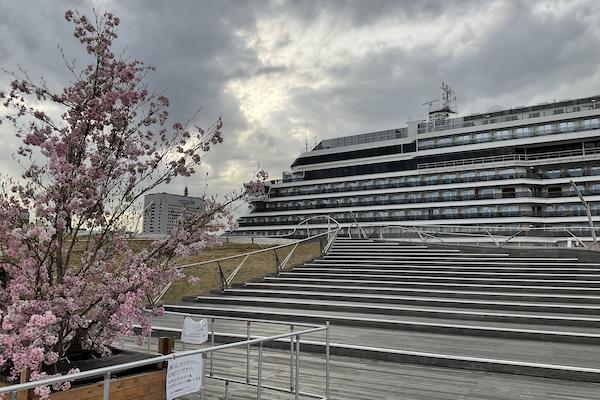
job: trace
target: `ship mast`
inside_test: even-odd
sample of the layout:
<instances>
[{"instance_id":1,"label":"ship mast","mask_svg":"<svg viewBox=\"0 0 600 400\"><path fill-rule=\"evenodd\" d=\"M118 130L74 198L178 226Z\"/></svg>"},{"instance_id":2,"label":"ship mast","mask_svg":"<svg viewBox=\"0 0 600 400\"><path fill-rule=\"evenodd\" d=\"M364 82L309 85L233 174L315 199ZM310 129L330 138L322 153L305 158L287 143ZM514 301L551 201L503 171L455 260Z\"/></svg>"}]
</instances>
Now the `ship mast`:
<instances>
[{"instance_id":1,"label":"ship mast","mask_svg":"<svg viewBox=\"0 0 600 400\"><path fill-rule=\"evenodd\" d=\"M438 123L442 123L448 119L450 113L457 113L455 102L456 104L456 96L454 92L446 82L442 81L441 87L442 93L442 98L425 103L429 105L430 109L428 114L430 122ZM438 102L440 102L439 106L435 107L433 105Z\"/></svg>"}]
</instances>

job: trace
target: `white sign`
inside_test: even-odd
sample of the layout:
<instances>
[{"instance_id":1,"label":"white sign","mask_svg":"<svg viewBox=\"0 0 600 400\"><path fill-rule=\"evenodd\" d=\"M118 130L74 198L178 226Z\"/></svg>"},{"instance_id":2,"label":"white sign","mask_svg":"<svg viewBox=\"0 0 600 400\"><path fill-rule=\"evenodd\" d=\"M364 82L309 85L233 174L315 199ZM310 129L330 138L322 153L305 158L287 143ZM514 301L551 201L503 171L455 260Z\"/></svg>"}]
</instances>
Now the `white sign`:
<instances>
[{"instance_id":1,"label":"white sign","mask_svg":"<svg viewBox=\"0 0 600 400\"><path fill-rule=\"evenodd\" d=\"M193 393L199 392L203 384L204 372L203 354L195 354L197 355L183 356L175 359L169 360L168 364L166 384L166 394L167 400L172 400L178 397Z\"/></svg>"},{"instance_id":2,"label":"white sign","mask_svg":"<svg viewBox=\"0 0 600 400\"><path fill-rule=\"evenodd\" d=\"M208 340L208 325L206 319L195 321L189 317L185 317L184 319L182 332L181 336L181 340L185 343L192 344L202 344Z\"/></svg>"}]
</instances>

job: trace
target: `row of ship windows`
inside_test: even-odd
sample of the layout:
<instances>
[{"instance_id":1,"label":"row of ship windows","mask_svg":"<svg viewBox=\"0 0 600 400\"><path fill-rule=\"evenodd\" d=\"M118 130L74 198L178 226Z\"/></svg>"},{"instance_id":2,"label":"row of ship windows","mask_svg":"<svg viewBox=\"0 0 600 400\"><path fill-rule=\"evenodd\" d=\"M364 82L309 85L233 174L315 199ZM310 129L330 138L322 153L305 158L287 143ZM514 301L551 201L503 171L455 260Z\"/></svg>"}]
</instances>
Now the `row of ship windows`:
<instances>
[{"instance_id":1,"label":"row of ship windows","mask_svg":"<svg viewBox=\"0 0 600 400\"><path fill-rule=\"evenodd\" d=\"M516 189L512 187L499 188L482 188L472 189L419 192L400 194L373 195L322 199L266 203L264 207L257 206L256 211L271 211L326 208L399 204L447 201L459 201L516 198L552 198L577 196L576 192L567 186L552 186L543 191L539 188ZM593 183L588 190L582 184L578 188L583 195L600 195L600 183Z\"/></svg>"},{"instance_id":2,"label":"row of ship windows","mask_svg":"<svg viewBox=\"0 0 600 400\"><path fill-rule=\"evenodd\" d=\"M492 220L490 223L473 225L460 225L426 226L427 232L464 233L480 234L484 231L486 234L511 236L531 227L544 227L544 225L511 223L494 224ZM567 222L565 223L554 223L550 226L545 226L544 233L544 237L565 237L565 228L576 236L581 237L590 236L590 228L587 224L583 225L578 223ZM289 234L291 229L284 230L270 230L248 231L240 231L235 233L242 235L264 236ZM384 237L393 237L404 238L402 233L406 230L399 227L403 225L399 225L397 231L390 226L385 231ZM361 229L370 237L377 237L379 232L380 226L365 226ZM310 228L311 234L317 234L327 231L327 228ZM347 235L348 226L342 231L343 235ZM350 227L349 229L356 231L356 227Z\"/></svg>"},{"instance_id":3,"label":"row of ship windows","mask_svg":"<svg viewBox=\"0 0 600 400\"><path fill-rule=\"evenodd\" d=\"M600 118L591 119L568 121L557 123L536 125L509 129L503 129L492 131L480 132L441 137L433 139L424 139L418 141L418 148L421 150L444 147L481 143L530 137L543 135L563 133L584 130L596 129L600 128Z\"/></svg>"},{"instance_id":4,"label":"row of ship windows","mask_svg":"<svg viewBox=\"0 0 600 400\"><path fill-rule=\"evenodd\" d=\"M483 125L529 119L574 112L578 112L583 109L581 108L590 110L600 108L599 104L592 103L582 106L569 107L543 110L536 112L509 115L501 118L498 114L493 118L489 118L489 115L479 121L473 120L461 122L451 119L444 121L438 121L418 124L418 133L423 134L435 131L440 131L459 128L472 127L478 125Z\"/></svg>"},{"instance_id":5,"label":"row of ship windows","mask_svg":"<svg viewBox=\"0 0 600 400\"><path fill-rule=\"evenodd\" d=\"M429 220L453 218L481 218L504 217L521 217L525 216L538 217L552 217L585 216L587 212L582 204L562 205L538 206L531 206L527 207L516 205L487 206L479 207L450 207L423 209L374 211L347 213L331 213L331 217L342 223L384 221L423 220ZM296 224L310 217L310 215L297 215L293 216L261 217L245 217L240 219L239 226L290 224ZM592 215L600 215L600 204L592 204L591 209Z\"/></svg>"},{"instance_id":6,"label":"row of ship windows","mask_svg":"<svg viewBox=\"0 0 600 400\"><path fill-rule=\"evenodd\" d=\"M575 177L600 175L600 164L586 167L576 166L561 169L555 168L535 173L522 168L510 168L473 171L467 171L459 173L454 172L450 173L376 179L361 181L345 182L282 188L273 189L270 193L271 198L277 197L338 192L408 187L467 182L497 180L521 178L532 178L536 179L543 178Z\"/></svg>"}]
</instances>

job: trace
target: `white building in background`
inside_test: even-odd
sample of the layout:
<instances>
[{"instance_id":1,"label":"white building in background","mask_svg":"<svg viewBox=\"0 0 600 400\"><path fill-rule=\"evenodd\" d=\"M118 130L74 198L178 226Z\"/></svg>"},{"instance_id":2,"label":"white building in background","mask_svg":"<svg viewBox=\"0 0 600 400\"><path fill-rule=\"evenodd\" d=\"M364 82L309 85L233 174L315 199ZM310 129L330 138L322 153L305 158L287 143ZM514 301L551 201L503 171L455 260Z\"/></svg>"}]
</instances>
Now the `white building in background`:
<instances>
[{"instance_id":1,"label":"white building in background","mask_svg":"<svg viewBox=\"0 0 600 400\"><path fill-rule=\"evenodd\" d=\"M163 235L169 233L174 227L176 222L182 214L199 212L203 205L203 199L189 196L172 194L171 193L158 193L146 195L144 201L143 234L156 234Z\"/></svg>"}]
</instances>

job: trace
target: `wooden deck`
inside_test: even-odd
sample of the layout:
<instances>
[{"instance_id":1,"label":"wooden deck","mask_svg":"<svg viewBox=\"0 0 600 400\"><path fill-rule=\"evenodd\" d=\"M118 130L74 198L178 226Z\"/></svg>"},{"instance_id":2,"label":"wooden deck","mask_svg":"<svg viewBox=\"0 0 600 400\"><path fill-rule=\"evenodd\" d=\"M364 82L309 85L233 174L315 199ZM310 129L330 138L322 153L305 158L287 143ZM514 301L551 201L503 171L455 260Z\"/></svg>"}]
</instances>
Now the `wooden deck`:
<instances>
[{"instance_id":1,"label":"wooden deck","mask_svg":"<svg viewBox=\"0 0 600 400\"><path fill-rule=\"evenodd\" d=\"M330 400L468 400L551 400L600 400L600 384L530 377L518 375L472 371L385 362L346 357L332 356L331 364ZM284 387L289 386L289 353L278 350L265 349L263 354L264 364L263 374L264 380L263 384ZM324 364L323 357L313 355L301 354L301 390L317 394L324 393ZM213 362L215 374L244 376L245 372L245 353L241 350L230 350L216 354ZM244 385L230 383L228 391L229 399L249 400L256 399L256 388ZM224 399L225 382L208 378L204 399ZM275 400L294 399L293 395L263 389L262 398ZM200 399L199 395L185 397L187 400ZM254 349L252 363L256 367L256 353ZM256 377L256 368L251 370Z\"/></svg>"}]
</instances>

